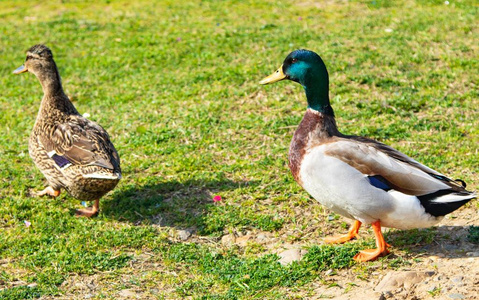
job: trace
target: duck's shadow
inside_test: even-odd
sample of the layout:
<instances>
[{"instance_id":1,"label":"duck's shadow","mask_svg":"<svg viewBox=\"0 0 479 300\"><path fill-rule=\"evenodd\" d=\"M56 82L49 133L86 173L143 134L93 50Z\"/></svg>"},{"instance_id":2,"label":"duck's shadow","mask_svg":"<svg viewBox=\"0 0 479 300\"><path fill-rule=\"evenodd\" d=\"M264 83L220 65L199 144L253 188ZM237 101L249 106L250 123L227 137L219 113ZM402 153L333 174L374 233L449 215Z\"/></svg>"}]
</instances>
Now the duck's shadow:
<instances>
[{"instance_id":1,"label":"duck's shadow","mask_svg":"<svg viewBox=\"0 0 479 300\"><path fill-rule=\"evenodd\" d=\"M434 256L436 255L451 258L458 258L463 257L478 256L479 252L477 252L478 244L472 242L469 238L470 234L469 230L471 226L466 225L464 226L442 226L423 229L403 230L397 230L391 231L386 234L386 239L390 244L399 249L405 249L417 254L422 253L427 253L427 256Z\"/></svg>"},{"instance_id":2,"label":"duck's shadow","mask_svg":"<svg viewBox=\"0 0 479 300\"><path fill-rule=\"evenodd\" d=\"M133 184L123 187L114 193L112 197L102 202L101 207L103 216L123 222L128 222L135 225L146 224L154 224L162 226L176 227L181 229L195 227L199 226L208 210L213 204L213 196L217 195L221 196L222 192L246 187L257 186L259 182L253 181L234 181L227 179L213 179L197 180L193 179L180 182L175 180L169 181L148 182L143 185Z\"/></svg>"}]
</instances>

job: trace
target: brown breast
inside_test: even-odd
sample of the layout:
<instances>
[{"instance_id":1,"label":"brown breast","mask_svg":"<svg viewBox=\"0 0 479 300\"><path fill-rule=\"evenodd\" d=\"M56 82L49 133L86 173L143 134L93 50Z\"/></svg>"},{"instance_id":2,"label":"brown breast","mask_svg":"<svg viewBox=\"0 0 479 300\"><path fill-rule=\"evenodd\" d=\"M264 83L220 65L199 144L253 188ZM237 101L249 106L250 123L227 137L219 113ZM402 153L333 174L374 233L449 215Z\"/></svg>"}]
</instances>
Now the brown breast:
<instances>
[{"instance_id":1,"label":"brown breast","mask_svg":"<svg viewBox=\"0 0 479 300\"><path fill-rule=\"evenodd\" d=\"M302 160L305 154L311 149L322 144L334 141L334 136L343 136L337 129L334 117L308 108L303 118L294 135L290 145L289 154L289 166L293 176L298 183L302 186L302 183L299 174Z\"/></svg>"}]
</instances>

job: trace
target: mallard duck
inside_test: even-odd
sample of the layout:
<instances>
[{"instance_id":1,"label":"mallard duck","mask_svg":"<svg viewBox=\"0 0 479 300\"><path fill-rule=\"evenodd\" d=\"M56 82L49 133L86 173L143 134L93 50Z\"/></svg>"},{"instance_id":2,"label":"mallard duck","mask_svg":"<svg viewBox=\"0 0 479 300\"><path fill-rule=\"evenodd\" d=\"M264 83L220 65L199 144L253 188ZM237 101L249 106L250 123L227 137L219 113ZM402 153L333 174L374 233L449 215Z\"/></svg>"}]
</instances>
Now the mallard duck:
<instances>
[{"instance_id":1,"label":"mallard duck","mask_svg":"<svg viewBox=\"0 0 479 300\"><path fill-rule=\"evenodd\" d=\"M38 78L42 86L44 94L36 120L29 141L29 153L35 164L47 179L49 186L33 195L40 196L48 195L54 197L59 196L62 189L66 190L70 195L80 200L95 201L92 207L77 210L77 216L91 217L99 212L99 199L115 187L121 178L120 161L119 156L109 137L108 133L98 124L80 115L63 90L59 73L53 58L51 50L44 45L35 45L28 50L25 63L14 71L14 75L26 72L31 72Z\"/></svg>"},{"instance_id":2,"label":"mallard duck","mask_svg":"<svg viewBox=\"0 0 479 300\"><path fill-rule=\"evenodd\" d=\"M382 143L364 137L345 135L339 132L335 120L334 113L329 100L329 78L326 66L318 54L307 50L296 50L288 55L280 68L271 75L263 79L259 84L267 84L286 79L300 83L304 87L308 106L306 112L293 137L289 152L289 166L294 178L309 194L323 205L342 216L355 220L348 233L324 239L328 243L343 243L356 237L361 224L371 224L375 235L377 248L360 251L354 258L357 261L369 261L388 254L388 245L385 241L381 232L381 226L402 229L422 228L431 226L439 222L445 215L454 211L475 197L475 193L466 190L463 180L453 180L423 165L400 152Z\"/></svg>"}]
</instances>

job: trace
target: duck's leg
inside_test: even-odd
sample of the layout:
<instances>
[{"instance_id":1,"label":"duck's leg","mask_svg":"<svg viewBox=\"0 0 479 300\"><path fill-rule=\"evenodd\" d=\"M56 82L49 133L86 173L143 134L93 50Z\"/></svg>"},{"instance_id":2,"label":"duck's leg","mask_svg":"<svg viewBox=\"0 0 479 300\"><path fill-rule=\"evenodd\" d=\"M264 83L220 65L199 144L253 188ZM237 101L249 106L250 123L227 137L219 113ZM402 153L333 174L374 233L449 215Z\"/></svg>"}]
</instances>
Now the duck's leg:
<instances>
[{"instance_id":1,"label":"duck's leg","mask_svg":"<svg viewBox=\"0 0 479 300\"><path fill-rule=\"evenodd\" d=\"M389 254L387 247L391 247L385 241L381 231L380 221L377 221L371 224L375 234L377 249L366 249L361 251L354 256L354 260L362 262L374 260L379 257Z\"/></svg>"},{"instance_id":2,"label":"duck's leg","mask_svg":"<svg viewBox=\"0 0 479 300\"><path fill-rule=\"evenodd\" d=\"M47 195L48 195L55 198L55 197L59 196L61 191L59 190L57 190L53 189L50 185L43 190L38 192L32 192L33 197L34 196L41 197Z\"/></svg>"},{"instance_id":3,"label":"duck's leg","mask_svg":"<svg viewBox=\"0 0 479 300\"><path fill-rule=\"evenodd\" d=\"M99 199L97 199L96 201L95 199L94 205L91 207L86 208L84 209L80 209L76 210L76 216L79 217L91 217L97 214L99 210Z\"/></svg>"},{"instance_id":4,"label":"duck's leg","mask_svg":"<svg viewBox=\"0 0 479 300\"><path fill-rule=\"evenodd\" d=\"M362 223L360 221L356 220L355 220L353 224L350 228L347 234L330 237L324 238L324 242L329 244L342 243L346 242L358 236L358 232L360 227Z\"/></svg>"}]
</instances>

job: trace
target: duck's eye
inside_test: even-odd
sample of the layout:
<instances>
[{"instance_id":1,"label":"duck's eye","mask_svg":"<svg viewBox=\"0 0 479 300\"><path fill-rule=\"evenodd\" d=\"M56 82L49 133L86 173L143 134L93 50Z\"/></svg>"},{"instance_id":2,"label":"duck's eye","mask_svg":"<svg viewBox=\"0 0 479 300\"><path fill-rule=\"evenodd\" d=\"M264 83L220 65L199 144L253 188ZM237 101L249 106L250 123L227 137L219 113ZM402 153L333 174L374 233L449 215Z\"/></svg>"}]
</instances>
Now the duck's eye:
<instances>
[{"instance_id":1,"label":"duck's eye","mask_svg":"<svg viewBox=\"0 0 479 300\"><path fill-rule=\"evenodd\" d=\"M296 63L298 60L295 58L293 58L291 62L292 63Z\"/></svg>"}]
</instances>

